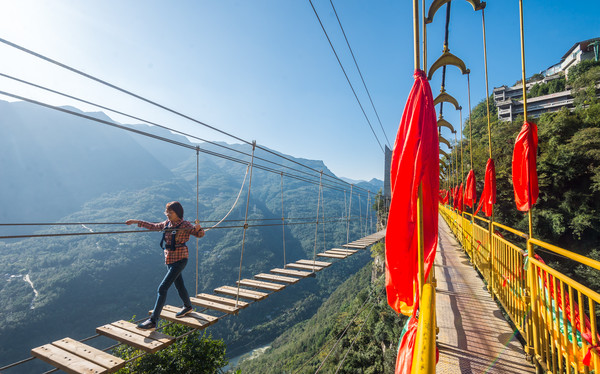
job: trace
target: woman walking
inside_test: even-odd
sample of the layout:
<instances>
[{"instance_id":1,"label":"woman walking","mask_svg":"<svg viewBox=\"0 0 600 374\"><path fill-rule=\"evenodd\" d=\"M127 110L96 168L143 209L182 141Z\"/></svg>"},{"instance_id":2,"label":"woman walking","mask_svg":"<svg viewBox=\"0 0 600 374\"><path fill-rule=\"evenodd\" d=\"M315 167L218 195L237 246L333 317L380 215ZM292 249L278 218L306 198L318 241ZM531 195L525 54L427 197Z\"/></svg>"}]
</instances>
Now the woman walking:
<instances>
[{"instance_id":1,"label":"woman walking","mask_svg":"<svg viewBox=\"0 0 600 374\"><path fill-rule=\"evenodd\" d=\"M140 227L155 231L163 231L163 237L160 244L164 251L167 272L158 289L158 293L155 305L152 313L149 319L138 324L138 328L147 330L155 328L165 303L168 289L174 283L180 297L183 302L183 307L175 316L181 318L192 311L192 306L189 295L183 281L182 272L187 264L189 255L186 243L192 235L200 238L204 236L205 232L199 224L194 225L188 221L182 219L184 211L182 206L178 201L174 201L167 204L164 214L168 217L166 221L158 223L152 223L140 220L127 220L126 225L136 224Z\"/></svg>"}]
</instances>

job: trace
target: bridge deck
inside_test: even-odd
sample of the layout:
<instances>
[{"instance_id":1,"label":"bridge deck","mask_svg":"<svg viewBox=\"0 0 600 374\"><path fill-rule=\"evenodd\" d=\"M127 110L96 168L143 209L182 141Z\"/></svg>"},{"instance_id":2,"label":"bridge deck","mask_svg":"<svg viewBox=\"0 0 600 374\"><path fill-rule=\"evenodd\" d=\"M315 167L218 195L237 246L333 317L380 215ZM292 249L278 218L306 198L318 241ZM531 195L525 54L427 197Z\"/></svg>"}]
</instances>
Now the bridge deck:
<instances>
[{"instance_id":1,"label":"bridge deck","mask_svg":"<svg viewBox=\"0 0 600 374\"><path fill-rule=\"evenodd\" d=\"M533 366L525 360L525 355L521 343L515 338L513 330L503 317L497 305L492 299L483 281L470 264L469 259L452 234L444 220L439 218L439 244L435 264L435 274L437 279L436 300L437 321L439 329L438 341L439 357L436 373L519 373L535 373Z\"/></svg>"}]
</instances>

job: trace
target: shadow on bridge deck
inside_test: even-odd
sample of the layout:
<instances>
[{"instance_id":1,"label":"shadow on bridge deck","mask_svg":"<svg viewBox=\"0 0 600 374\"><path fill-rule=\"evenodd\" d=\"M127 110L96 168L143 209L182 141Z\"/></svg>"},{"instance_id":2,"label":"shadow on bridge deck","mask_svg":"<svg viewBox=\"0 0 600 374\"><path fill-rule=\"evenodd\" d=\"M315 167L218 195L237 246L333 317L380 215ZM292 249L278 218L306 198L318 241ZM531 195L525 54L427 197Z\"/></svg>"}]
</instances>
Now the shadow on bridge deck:
<instances>
[{"instance_id":1,"label":"shadow on bridge deck","mask_svg":"<svg viewBox=\"0 0 600 374\"><path fill-rule=\"evenodd\" d=\"M440 355L436 373L512 373L516 374L527 373L535 373L534 367L527 361L521 343L514 335L514 331L502 315L498 307L489 294L483 281L470 264L469 259L453 236L445 221L439 219L439 238L438 251L435 262L435 273L437 280L436 302L437 322L439 328L438 345Z\"/></svg>"}]
</instances>

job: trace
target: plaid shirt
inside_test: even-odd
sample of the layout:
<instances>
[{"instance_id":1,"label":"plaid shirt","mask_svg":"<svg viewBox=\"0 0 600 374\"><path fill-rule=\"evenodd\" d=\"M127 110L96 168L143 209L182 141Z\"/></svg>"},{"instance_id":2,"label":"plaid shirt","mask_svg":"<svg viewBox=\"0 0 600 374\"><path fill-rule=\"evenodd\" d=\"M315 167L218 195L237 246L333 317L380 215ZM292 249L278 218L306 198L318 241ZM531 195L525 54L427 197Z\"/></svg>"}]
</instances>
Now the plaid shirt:
<instances>
[{"instance_id":1,"label":"plaid shirt","mask_svg":"<svg viewBox=\"0 0 600 374\"><path fill-rule=\"evenodd\" d=\"M158 223L153 223L142 221L138 222L138 227L146 228L146 229L154 231L160 231L165 229L170 222L169 227L175 227L179 225L175 238L176 249L173 251L165 249L164 251L166 264L170 264L188 257L188 249L185 243L189 240L191 234L199 238L203 237L205 233L203 229L197 230L195 229L193 224L188 221L179 219L178 221L172 222L168 220ZM171 230L167 230L165 234L166 248L170 246L172 238Z\"/></svg>"}]
</instances>

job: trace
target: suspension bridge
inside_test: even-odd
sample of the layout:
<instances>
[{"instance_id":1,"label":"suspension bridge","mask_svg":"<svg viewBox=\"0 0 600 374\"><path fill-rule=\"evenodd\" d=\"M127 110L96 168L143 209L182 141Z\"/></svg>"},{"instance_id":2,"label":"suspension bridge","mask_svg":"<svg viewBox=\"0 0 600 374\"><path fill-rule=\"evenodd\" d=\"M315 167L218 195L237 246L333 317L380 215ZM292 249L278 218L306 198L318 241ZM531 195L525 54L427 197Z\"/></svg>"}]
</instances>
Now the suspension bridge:
<instances>
[{"instance_id":1,"label":"suspension bridge","mask_svg":"<svg viewBox=\"0 0 600 374\"><path fill-rule=\"evenodd\" d=\"M450 104L462 114L462 106L445 90L446 67L454 66L466 77L469 88L469 120L471 116L469 70L462 60L449 52L448 30L451 0L434 0L426 13L424 1L420 17L418 0L414 0L415 70L430 80L440 68L443 74L441 92L430 104L439 107L439 115L435 121L436 139L435 163L440 187L435 189L435 202L427 201L431 186L417 185L414 190L418 209L414 243L419 252L419 269L411 286L417 291L405 314L415 317L414 351L409 352L410 371L416 373L573 373L595 373L600 367L598 350L600 338L596 327L600 294L546 264L536 251L546 251L565 257L591 269L600 270L599 262L535 238L532 226L532 208L535 203L530 181L522 202L529 219L529 232L526 233L494 221L495 179L490 124L489 101L487 107L489 157L484 189L477 208L475 196L468 193L475 184L471 169L464 188L463 151L463 122L459 134L443 116L443 103ZM286 262L282 267L267 269L248 278L241 278L244 242L240 260L240 275L236 283L223 285L210 292L197 292L191 300L197 310L182 318L176 318L177 307L166 305L161 315L163 320L201 330L228 316L242 313L244 309L345 259L395 233L388 230L375 231L365 222L358 239L350 240L351 205L353 193L365 195L370 207L372 193L284 156L265 147L226 132L118 86L1 38L0 42L222 134L252 147L251 154L135 116L5 74L0 75L29 86L56 94L223 148L228 152L217 152L173 140L4 91L0 94L54 110L195 151L247 166L244 181L233 206L237 204L248 176L248 193L244 223L225 227L245 230L266 225L249 223L248 209L253 170L258 169L318 186L317 212L315 221L285 222L283 199L281 225L315 224L315 243L313 257ZM46 362L61 370L72 373L110 373L124 367L128 362L109 353L118 345L128 345L148 354L164 349L185 336L170 336L158 331L143 331L127 320L119 320L97 327L94 337L80 341L67 337L31 349L32 357L0 368L1 372L11 372L35 358ZM350 206L345 213L348 227L346 242L317 252L316 240L319 224L324 224L323 187L350 194ZM441 55L428 70L426 52L421 57L419 36L422 31L425 52L427 39L426 26L445 4L447 12L445 41ZM435 204L437 229L431 259L427 255L423 209ZM5 235L1 239L20 239L28 237L116 234L139 232L135 231L84 232L69 234ZM482 17L487 94L487 62L485 34L485 1L466 0ZM116 344L101 350L88 345L87 341L100 336L110 337ZM442 137L442 127L455 135L455 150L450 141ZM278 162L254 155L257 149L283 160ZM527 122L527 91L523 84L524 117ZM355 92L356 98L375 137L375 132ZM227 216L210 228L221 228ZM389 221L395 208L393 191ZM73 225L92 225L98 222L78 222ZM524 25L521 2L521 30ZM439 148L445 144L450 154ZM521 33L522 56L525 50ZM526 78L523 58L523 83ZM388 251L395 250L388 242Z\"/></svg>"}]
</instances>

